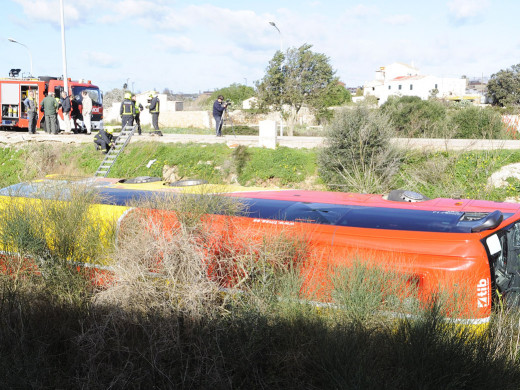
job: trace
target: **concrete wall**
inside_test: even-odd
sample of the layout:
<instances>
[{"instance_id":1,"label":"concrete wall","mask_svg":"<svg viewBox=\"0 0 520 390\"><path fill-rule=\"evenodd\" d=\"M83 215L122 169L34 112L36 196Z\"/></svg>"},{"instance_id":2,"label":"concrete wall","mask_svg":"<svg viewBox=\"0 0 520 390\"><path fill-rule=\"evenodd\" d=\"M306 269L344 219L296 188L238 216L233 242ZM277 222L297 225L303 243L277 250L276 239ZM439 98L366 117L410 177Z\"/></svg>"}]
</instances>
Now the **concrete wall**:
<instances>
[{"instance_id":1,"label":"concrete wall","mask_svg":"<svg viewBox=\"0 0 520 390\"><path fill-rule=\"evenodd\" d=\"M161 100L161 111L159 117L159 123L160 127L205 128L211 128L209 111L175 111L175 107L179 108L178 102L168 102L165 105ZM109 122L114 121L120 123L121 119L119 114L120 110L120 103L115 103L110 107L105 107L104 112L104 121ZM142 125L151 125L151 115L146 107L141 113L140 117ZM143 105L144 108L148 104L145 100Z\"/></svg>"},{"instance_id":2,"label":"concrete wall","mask_svg":"<svg viewBox=\"0 0 520 390\"><path fill-rule=\"evenodd\" d=\"M161 99L161 110L159 118L159 123L160 127L198 128L202 129L215 128L215 123L212 115L210 111L175 111L179 107L178 102L166 102L165 105ZM243 125L258 126L260 120L273 120L280 123L280 114L277 112L271 112L267 114L259 114L253 115L241 110L234 110L230 112L234 125ZM110 107L104 107L104 122L112 122L121 123L121 119L119 114L121 102L117 102ZM299 112L297 124L315 125L315 118L308 108L304 107ZM146 107L141 113L140 118L143 125L151 125L151 115ZM141 100L138 94L137 100L145 107L148 105L146 99ZM288 125L284 122L284 126Z\"/></svg>"}]
</instances>

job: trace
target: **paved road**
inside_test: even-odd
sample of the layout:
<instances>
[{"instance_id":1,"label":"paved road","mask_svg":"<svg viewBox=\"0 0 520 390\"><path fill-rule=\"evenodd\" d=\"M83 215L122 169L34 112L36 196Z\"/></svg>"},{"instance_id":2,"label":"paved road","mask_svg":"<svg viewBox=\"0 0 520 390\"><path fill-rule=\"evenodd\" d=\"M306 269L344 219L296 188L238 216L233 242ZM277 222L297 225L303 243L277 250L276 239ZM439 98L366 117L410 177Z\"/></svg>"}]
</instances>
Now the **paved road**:
<instances>
[{"instance_id":1,"label":"paved road","mask_svg":"<svg viewBox=\"0 0 520 390\"><path fill-rule=\"evenodd\" d=\"M411 149L428 150L483 150L506 149L520 149L520 141L512 140L471 140L453 139L449 140L439 139L404 139L400 138L391 140L400 147ZM175 134L166 134L162 136L144 134L143 136L134 136L130 142L139 142L152 141L164 143L224 143L230 146L244 145L249 146L259 146L259 140L257 136L227 135L220 137L205 135ZM0 147L40 142L77 144L93 142L93 135L80 134L76 135L51 135L41 132L31 135L26 132L0 131ZM324 137L294 137L284 136L276 138L279 145L296 148L311 148L324 145Z\"/></svg>"}]
</instances>

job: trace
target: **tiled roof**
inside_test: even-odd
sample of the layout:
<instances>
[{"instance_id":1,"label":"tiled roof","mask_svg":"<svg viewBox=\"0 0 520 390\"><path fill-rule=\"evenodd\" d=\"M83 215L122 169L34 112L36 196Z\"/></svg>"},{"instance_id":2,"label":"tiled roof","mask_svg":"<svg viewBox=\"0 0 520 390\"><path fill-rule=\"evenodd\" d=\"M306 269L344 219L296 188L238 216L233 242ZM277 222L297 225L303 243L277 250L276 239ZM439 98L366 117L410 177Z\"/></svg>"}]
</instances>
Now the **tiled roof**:
<instances>
[{"instance_id":1,"label":"tiled roof","mask_svg":"<svg viewBox=\"0 0 520 390\"><path fill-rule=\"evenodd\" d=\"M400 81L413 80L417 80L425 78L427 76L421 75L409 75L405 76L399 76L389 81Z\"/></svg>"}]
</instances>

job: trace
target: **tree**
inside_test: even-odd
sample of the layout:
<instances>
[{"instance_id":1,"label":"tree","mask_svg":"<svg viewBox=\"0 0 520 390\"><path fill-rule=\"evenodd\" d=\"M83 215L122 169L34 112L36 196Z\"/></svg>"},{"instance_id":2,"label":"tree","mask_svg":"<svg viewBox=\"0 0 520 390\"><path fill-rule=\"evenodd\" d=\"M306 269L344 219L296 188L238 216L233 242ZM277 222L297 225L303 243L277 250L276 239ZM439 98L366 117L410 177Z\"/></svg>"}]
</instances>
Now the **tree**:
<instances>
[{"instance_id":1,"label":"tree","mask_svg":"<svg viewBox=\"0 0 520 390\"><path fill-rule=\"evenodd\" d=\"M123 99L124 93L127 92L123 89L115 88L103 94L103 105L107 108L111 107L113 103L117 103L122 101Z\"/></svg>"},{"instance_id":2,"label":"tree","mask_svg":"<svg viewBox=\"0 0 520 390\"><path fill-rule=\"evenodd\" d=\"M333 115L333 111L329 109L330 107L343 105L345 103L353 101L349 90L345 88L344 84L338 81L339 82L329 84L327 93L325 94L323 102L323 107L319 109L316 116L318 121L327 123L331 120Z\"/></svg>"},{"instance_id":3,"label":"tree","mask_svg":"<svg viewBox=\"0 0 520 390\"><path fill-rule=\"evenodd\" d=\"M227 87L217 90L212 93L210 100L211 104L213 104L213 101L216 100L219 95L223 95L226 100L230 100L233 105L240 105L245 100L251 97L255 96L255 91L253 87L252 87L237 83L234 83Z\"/></svg>"},{"instance_id":4,"label":"tree","mask_svg":"<svg viewBox=\"0 0 520 390\"><path fill-rule=\"evenodd\" d=\"M305 104L321 112L327 107L327 97L336 90L332 87L338 84L338 78L334 76L335 72L329 63L329 59L325 54L311 52L311 44L305 44L300 47L288 49L285 55L281 51L277 51L267 67L265 77L256 84L260 106L269 106L282 113L282 116L288 118L289 130L289 135L293 135L294 127L299 110ZM285 112L287 105L289 110Z\"/></svg>"},{"instance_id":5,"label":"tree","mask_svg":"<svg viewBox=\"0 0 520 390\"><path fill-rule=\"evenodd\" d=\"M512 65L511 69L501 70L497 73L492 75L487 86L489 96L492 100L493 105L505 106L516 105L520 105L520 64Z\"/></svg>"}]
</instances>

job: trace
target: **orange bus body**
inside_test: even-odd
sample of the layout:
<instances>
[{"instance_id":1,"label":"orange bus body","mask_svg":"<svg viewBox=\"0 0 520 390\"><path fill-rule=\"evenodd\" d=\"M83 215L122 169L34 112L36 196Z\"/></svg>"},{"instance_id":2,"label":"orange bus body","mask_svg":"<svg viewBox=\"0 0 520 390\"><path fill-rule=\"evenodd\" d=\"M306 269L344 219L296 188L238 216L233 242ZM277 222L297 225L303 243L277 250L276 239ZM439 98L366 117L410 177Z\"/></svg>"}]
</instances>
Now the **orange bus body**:
<instances>
[{"instance_id":1,"label":"orange bus body","mask_svg":"<svg viewBox=\"0 0 520 390\"><path fill-rule=\"evenodd\" d=\"M294 190L252 191L240 190L218 194L235 198L246 205L246 210L238 215L210 215L206 222L214 240L206 244L207 255L214 256L227 245L241 246L246 236L255 242L283 235L307 242L306 259L302 271L308 288L320 292L323 299L327 300L326 291L330 288L329 271L337 267L349 266L357 259L363 259L406 276L411 283L416 283L424 300L442 290L462 297L459 309L464 319L476 324L489 321L496 291L514 303L520 293L520 266L517 259L520 252L520 205L512 203L459 199L436 199L413 202L393 201L379 195L371 195ZM116 179L96 179L96 185L102 195L104 204L123 206L119 222L121 227L135 209L127 205L128 199L154 196L180 190L160 184L141 188L120 182ZM164 225L164 234L169 234L177 223L175 212L164 210L145 210L151 217L168 221ZM23 184L12 188L17 197L32 196L27 193L22 196ZM218 275L224 282L232 280L234 275ZM8 188L0 191L0 201L10 193Z\"/></svg>"}]
</instances>

